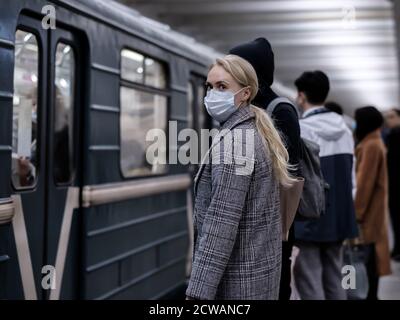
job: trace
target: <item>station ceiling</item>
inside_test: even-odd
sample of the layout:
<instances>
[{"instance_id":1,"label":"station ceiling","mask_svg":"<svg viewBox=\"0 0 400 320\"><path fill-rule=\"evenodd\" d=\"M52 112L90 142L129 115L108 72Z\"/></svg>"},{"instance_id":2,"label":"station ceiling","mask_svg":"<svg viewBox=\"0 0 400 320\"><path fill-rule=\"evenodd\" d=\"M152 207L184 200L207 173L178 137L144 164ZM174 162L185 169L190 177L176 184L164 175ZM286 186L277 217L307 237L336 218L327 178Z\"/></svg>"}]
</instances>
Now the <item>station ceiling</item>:
<instances>
[{"instance_id":1,"label":"station ceiling","mask_svg":"<svg viewBox=\"0 0 400 320\"><path fill-rule=\"evenodd\" d=\"M399 104L399 89L395 23L393 2L388 0L209 0L119 0L123 3L151 18L169 25L174 29L186 34L224 53L234 46L261 36L266 37L272 44L276 59L275 79L294 92L293 82L303 71L320 69L326 72L330 78L332 90L329 98L343 105L347 113L352 115L354 108L366 105L374 105L383 110Z\"/></svg>"}]
</instances>

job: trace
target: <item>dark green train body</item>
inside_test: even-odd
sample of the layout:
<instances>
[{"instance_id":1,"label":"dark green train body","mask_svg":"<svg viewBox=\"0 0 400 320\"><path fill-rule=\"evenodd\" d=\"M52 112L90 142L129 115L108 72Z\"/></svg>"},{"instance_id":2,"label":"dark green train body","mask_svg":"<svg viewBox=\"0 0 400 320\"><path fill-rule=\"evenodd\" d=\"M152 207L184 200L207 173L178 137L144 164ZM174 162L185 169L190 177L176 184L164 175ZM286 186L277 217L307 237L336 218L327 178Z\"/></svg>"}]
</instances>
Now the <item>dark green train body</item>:
<instances>
[{"instance_id":1,"label":"dark green train body","mask_svg":"<svg viewBox=\"0 0 400 320\"><path fill-rule=\"evenodd\" d=\"M191 214L191 194L193 166L174 164L149 165L144 158L146 149L145 132L152 127L168 130L168 121L177 121L178 128L208 128L211 124L201 105L203 85L208 67L214 57L212 50L111 1L63 1L17 0L0 2L0 299L152 299L170 297L185 286L189 248L188 218ZM185 142L166 144L165 157ZM52 8L55 9L55 25L52 29Z\"/></svg>"}]
</instances>

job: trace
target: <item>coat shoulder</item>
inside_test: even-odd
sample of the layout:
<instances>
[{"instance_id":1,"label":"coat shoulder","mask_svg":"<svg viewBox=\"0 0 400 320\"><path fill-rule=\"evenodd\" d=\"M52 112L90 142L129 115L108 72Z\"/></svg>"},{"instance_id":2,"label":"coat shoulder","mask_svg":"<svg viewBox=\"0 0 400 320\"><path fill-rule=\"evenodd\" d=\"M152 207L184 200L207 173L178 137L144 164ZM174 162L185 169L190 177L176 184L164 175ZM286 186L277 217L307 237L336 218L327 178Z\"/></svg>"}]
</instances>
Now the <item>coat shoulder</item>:
<instances>
[{"instance_id":1,"label":"coat shoulder","mask_svg":"<svg viewBox=\"0 0 400 320\"><path fill-rule=\"evenodd\" d=\"M367 153L373 152L374 153L384 152L386 148L382 139L378 138L373 138L375 139L365 139L365 141L360 142L358 146L356 148L356 154Z\"/></svg>"}]
</instances>

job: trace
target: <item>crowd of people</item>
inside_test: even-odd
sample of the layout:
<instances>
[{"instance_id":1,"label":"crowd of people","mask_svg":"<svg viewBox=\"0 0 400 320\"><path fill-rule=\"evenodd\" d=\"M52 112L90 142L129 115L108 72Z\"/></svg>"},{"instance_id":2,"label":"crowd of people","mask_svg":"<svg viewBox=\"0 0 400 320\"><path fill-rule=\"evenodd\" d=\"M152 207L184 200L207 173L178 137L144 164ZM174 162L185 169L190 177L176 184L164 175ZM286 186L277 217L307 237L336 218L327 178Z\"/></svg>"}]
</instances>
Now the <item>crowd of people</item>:
<instances>
[{"instance_id":1,"label":"crowd of people","mask_svg":"<svg viewBox=\"0 0 400 320\"><path fill-rule=\"evenodd\" d=\"M389 210L394 237L393 259L400 262L400 198L397 194L400 186L400 110L393 109L382 114L376 107L368 106L356 109L352 123L344 118L341 106L336 103L326 101L330 90L329 77L323 71L306 71L293 82L298 91L295 105L280 98L271 88L274 76L274 55L270 43L264 37L252 41L232 48L227 56L219 59L211 66L207 79L207 94L204 101L208 113L220 123L221 129L245 131L254 130L254 159L251 174L238 174L235 162L213 161L230 153L229 158L243 157L244 145L227 150L226 145L237 146L236 135L219 135L209 150L213 154L210 161L200 165L194 184L194 245L191 275L186 293L187 299L274 299L287 300L293 297L293 284L301 300L348 299L348 294L343 286L344 245L349 243L363 252L362 262L366 270L368 287L365 299L378 299L379 276L391 274L389 244ZM319 147L319 165L328 191L314 196L324 199L324 211L318 219L306 219L297 213L286 240L282 234L282 192L304 177L301 165L305 140ZM274 107L270 117L266 111L273 103ZM294 249L299 253L292 262Z\"/></svg>"}]
</instances>

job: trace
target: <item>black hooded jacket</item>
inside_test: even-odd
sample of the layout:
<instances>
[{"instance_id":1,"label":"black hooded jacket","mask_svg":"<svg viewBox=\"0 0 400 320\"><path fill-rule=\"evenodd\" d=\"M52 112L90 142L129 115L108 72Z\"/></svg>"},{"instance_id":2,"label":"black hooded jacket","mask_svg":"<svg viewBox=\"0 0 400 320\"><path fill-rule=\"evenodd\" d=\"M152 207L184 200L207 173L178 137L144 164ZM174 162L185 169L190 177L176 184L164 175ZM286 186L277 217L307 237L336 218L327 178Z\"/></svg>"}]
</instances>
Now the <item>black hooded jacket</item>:
<instances>
[{"instance_id":1,"label":"black hooded jacket","mask_svg":"<svg viewBox=\"0 0 400 320\"><path fill-rule=\"evenodd\" d=\"M271 88L273 82L274 70L274 55L270 43L264 38L259 38L248 43L242 44L235 47L230 50L230 54L235 54L247 60L254 68L257 74L259 85L259 90L257 95L253 102L253 104L264 109L278 96ZM280 103L275 109L272 115L277 129L281 132L289 154L289 160L290 164L297 165L301 154L300 133L299 121L297 113L292 106L286 103ZM293 174L297 176L301 176L300 169L298 166L297 169Z\"/></svg>"}]
</instances>

